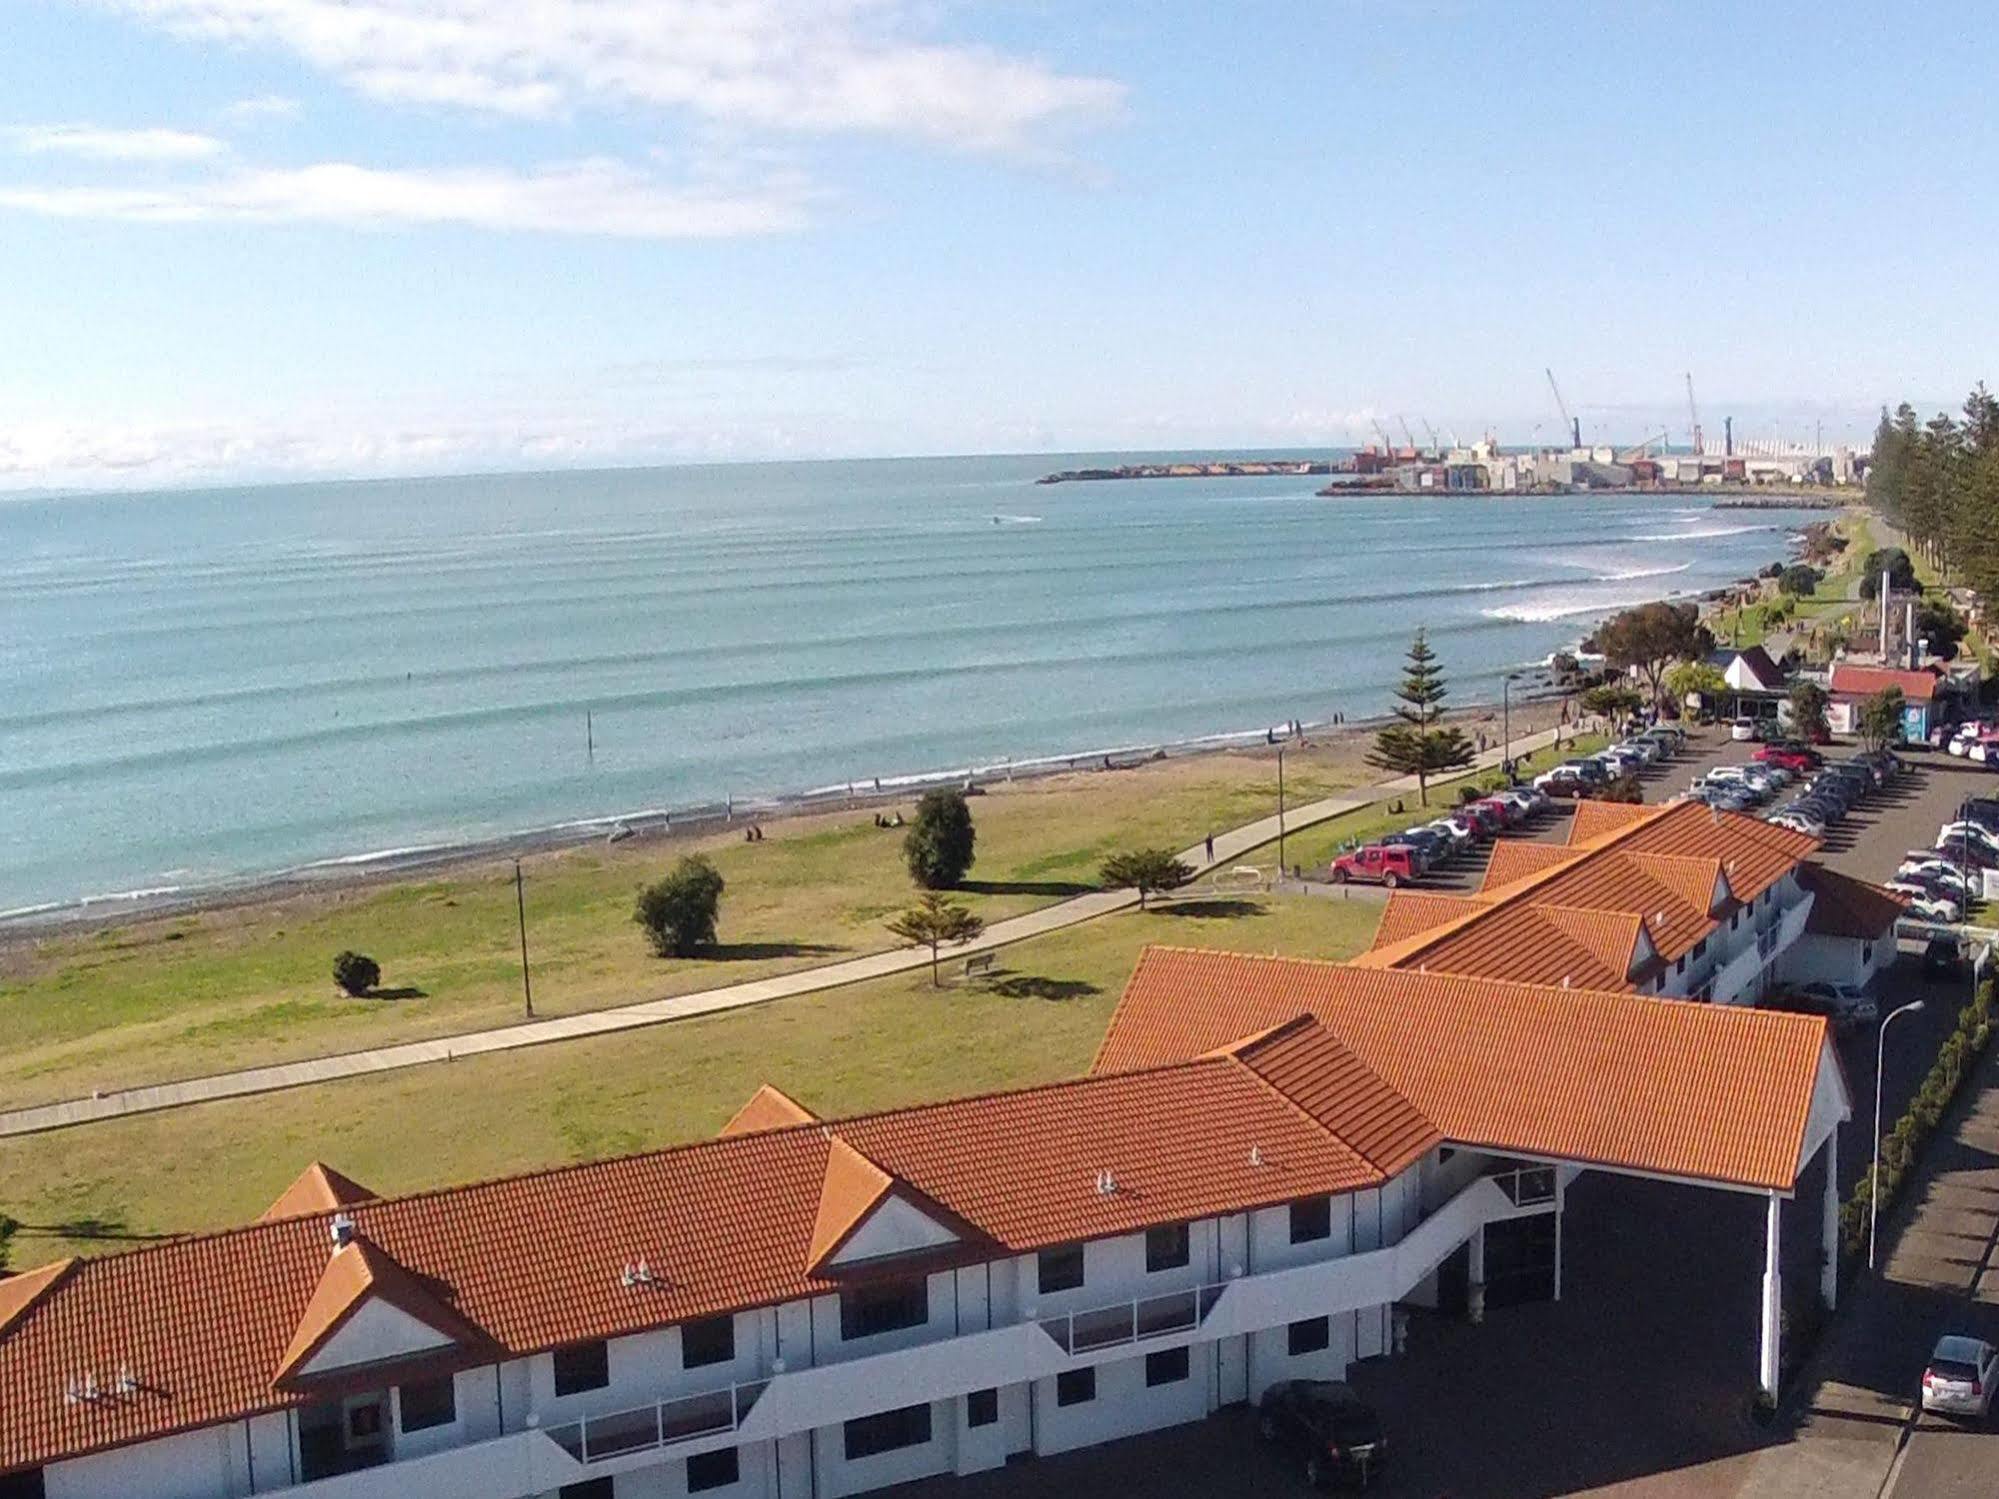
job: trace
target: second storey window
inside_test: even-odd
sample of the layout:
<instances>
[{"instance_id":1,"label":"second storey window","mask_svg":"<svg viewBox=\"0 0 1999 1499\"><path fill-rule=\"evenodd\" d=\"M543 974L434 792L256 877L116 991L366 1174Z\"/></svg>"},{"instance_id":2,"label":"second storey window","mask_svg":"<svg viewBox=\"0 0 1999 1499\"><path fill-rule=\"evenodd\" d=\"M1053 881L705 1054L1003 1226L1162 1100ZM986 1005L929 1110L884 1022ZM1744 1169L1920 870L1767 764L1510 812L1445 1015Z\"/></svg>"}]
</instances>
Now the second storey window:
<instances>
[{"instance_id":1,"label":"second storey window","mask_svg":"<svg viewBox=\"0 0 1999 1499\"><path fill-rule=\"evenodd\" d=\"M733 1316L723 1316L684 1324L681 1329L682 1363L684 1368L693 1368L732 1361L735 1356L735 1324Z\"/></svg>"},{"instance_id":2,"label":"second storey window","mask_svg":"<svg viewBox=\"0 0 1999 1499\"><path fill-rule=\"evenodd\" d=\"M1189 1262L1189 1233L1187 1224L1182 1223L1152 1228L1146 1234L1146 1266L1148 1273L1187 1266Z\"/></svg>"},{"instance_id":3,"label":"second storey window","mask_svg":"<svg viewBox=\"0 0 1999 1499\"><path fill-rule=\"evenodd\" d=\"M1331 1197L1315 1197L1292 1202L1290 1209L1290 1242L1294 1244L1329 1239L1331 1232Z\"/></svg>"},{"instance_id":4,"label":"second storey window","mask_svg":"<svg viewBox=\"0 0 1999 1499\"><path fill-rule=\"evenodd\" d=\"M553 1354L555 1395L563 1396L605 1388L609 1384L607 1343L598 1341L559 1349Z\"/></svg>"},{"instance_id":5,"label":"second storey window","mask_svg":"<svg viewBox=\"0 0 1999 1499\"><path fill-rule=\"evenodd\" d=\"M842 1340L852 1340L923 1325L929 1320L928 1279L919 1278L862 1287L842 1293L840 1307Z\"/></svg>"},{"instance_id":6,"label":"second storey window","mask_svg":"<svg viewBox=\"0 0 1999 1499\"><path fill-rule=\"evenodd\" d=\"M398 1399L400 1427L403 1432L413 1432L450 1424L456 1420L454 1379L448 1375L437 1379L402 1385L399 1389Z\"/></svg>"},{"instance_id":7,"label":"second storey window","mask_svg":"<svg viewBox=\"0 0 1999 1499\"><path fill-rule=\"evenodd\" d=\"M1080 1288L1085 1284L1084 1251L1082 1245L1069 1245L1040 1251L1038 1259L1038 1289L1043 1294Z\"/></svg>"},{"instance_id":8,"label":"second storey window","mask_svg":"<svg viewBox=\"0 0 1999 1499\"><path fill-rule=\"evenodd\" d=\"M931 1439L931 1408L927 1403L850 1420L845 1423L843 1431L845 1457L850 1461L894 1450L928 1443Z\"/></svg>"}]
</instances>

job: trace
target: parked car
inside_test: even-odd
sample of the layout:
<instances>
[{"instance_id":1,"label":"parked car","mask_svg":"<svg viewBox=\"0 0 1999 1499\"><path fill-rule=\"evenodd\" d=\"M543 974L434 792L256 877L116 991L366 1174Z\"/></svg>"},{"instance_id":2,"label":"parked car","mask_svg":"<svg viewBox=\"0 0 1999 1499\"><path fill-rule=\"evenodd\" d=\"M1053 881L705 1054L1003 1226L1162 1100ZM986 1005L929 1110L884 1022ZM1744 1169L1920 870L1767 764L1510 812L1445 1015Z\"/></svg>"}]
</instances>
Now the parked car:
<instances>
[{"instance_id":1,"label":"parked car","mask_svg":"<svg viewBox=\"0 0 1999 1499\"><path fill-rule=\"evenodd\" d=\"M1814 838L1823 837L1826 830L1826 824L1810 812L1794 808L1790 808L1769 814L1766 819L1770 824L1799 832Z\"/></svg>"},{"instance_id":2,"label":"parked car","mask_svg":"<svg viewBox=\"0 0 1999 1499\"><path fill-rule=\"evenodd\" d=\"M1498 819L1502 827L1509 828L1518 826L1526 820L1525 808L1501 796L1494 795L1482 798L1470 805L1475 808L1487 810Z\"/></svg>"},{"instance_id":3,"label":"parked car","mask_svg":"<svg viewBox=\"0 0 1999 1499\"><path fill-rule=\"evenodd\" d=\"M1730 723L1730 740L1745 742L1751 741L1756 737L1757 721L1746 717L1738 717Z\"/></svg>"},{"instance_id":4,"label":"parked car","mask_svg":"<svg viewBox=\"0 0 1999 1499\"><path fill-rule=\"evenodd\" d=\"M1803 747L1786 744L1768 744L1757 750L1752 757L1758 762L1776 765L1795 774L1804 774L1817 768L1822 762L1822 758L1813 751Z\"/></svg>"},{"instance_id":5,"label":"parked car","mask_svg":"<svg viewBox=\"0 0 1999 1499\"><path fill-rule=\"evenodd\" d=\"M1383 846L1407 846L1417 854L1418 873L1423 873L1451 857L1454 851L1443 835L1425 827L1415 827L1384 835L1379 841Z\"/></svg>"},{"instance_id":6,"label":"parked car","mask_svg":"<svg viewBox=\"0 0 1999 1499\"><path fill-rule=\"evenodd\" d=\"M1797 986L1797 992L1802 995L1828 1003L1859 1024L1872 1024L1879 1019L1878 1004L1874 998L1858 987L1825 981L1814 981Z\"/></svg>"},{"instance_id":7,"label":"parked car","mask_svg":"<svg viewBox=\"0 0 1999 1499\"><path fill-rule=\"evenodd\" d=\"M1444 817L1422 826L1426 829L1436 833L1449 844L1452 857L1457 857L1469 851L1477 842L1469 827L1449 817Z\"/></svg>"},{"instance_id":8,"label":"parked car","mask_svg":"<svg viewBox=\"0 0 1999 1499\"><path fill-rule=\"evenodd\" d=\"M1999 836L1977 823L1967 820L1958 820L1941 825L1938 832L1938 846L1946 839L1955 838L1999 853Z\"/></svg>"},{"instance_id":9,"label":"parked car","mask_svg":"<svg viewBox=\"0 0 1999 1499\"><path fill-rule=\"evenodd\" d=\"M1922 960L1923 975L1932 978L1948 978L1958 974L1962 965L1962 951L1959 943L1955 937L1938 936L1930 939L1925 948Z\"/></svg>"},{"instance_id":10,"label":"parked car","mask_svg":"<svg viewBox=\"0 0 1999 1499\"><path fill-rule=\"evenodd\" d=\"M1977 824L1992 833L1999 834L1999 800L1988 798L1970 798L1960 808L1963 819Z\"/></svg>"},{"instance_id":11,"label":"parked car","mask_svg":"<svg viewBox=\"0 0 1999 1499\"><path fill-rule=\"evenodd\" d=\"M1921 1405L1924 1412L1984 1420L1991 1408L1995 1378L1999 1376L1999 1349L1982 1340L1960 1335L1945 1335L1937 1341L1922 1377Z\"/></svg>"},{"instance_id":12,"label":"parked car","mask_svg":"<svg viewBox=\"0 0 1999 1499\"><path fill-rule=\"evenodd\" d=\"M1990 845L1956 835L1939 838L1932 854L1954 865L1975 871L1999 868L1999 852Z\"/></svg>"},{"instance_id":13,"label":"parked car","mask_svg":"<svg viewBox=\"0 0 1999 1499\"><path fill-rule=\"evenodd\" d=\"M1406 845L1370 844L1341 855L1331 862L1330 875L1335 884L1356 881L1382 884L1390 889L1413 880L1421 874L1418 852Z\"/></svg>"},{"instance_id":14,"label":"parked car","mask_svg":"<svg viewBox=\"0 0 1999 1499\"><path fill-rule=\"evenodd\" d=\"M1948 892L1925 883L1900 878L1885 883L1882 888L1907 898L1906 910L1921 919L1954 926L1963 919L1962 904Z\"/></svg>"},{"instance_id":15,"label":"parked car","mask_svg":"<svg viewBox=\"0 0 1999 1499\"><path fill-rule=\"evenodd\" d=\"M1597 784L1575 771L1564 767L1540 774L1533 781L1534 788L1555 799L1575 799L1588 796Z\"/></svg>"},{"instance_id":16,"label":"parked car","mask_svg":"<svg viewBox=\"0 0 1999 1499\"><path fill-rule=\"evenodd\" d=\"M1960 901L1968 901L1975 889L1974 880L1964 871L1935 857L1918 860L1906 860L1894 871L1897 879L1908 879L1942 889Z\"/></svg>"},{"instance_id":17,"label":"parked car","mask_svg":"<svg viewBox=\"0 0 1999 1499\"><path fill-rule=\"evenodd\" d=\"M1835 1032L1845 1034L1860 1030L1866 1022L1833 1001L1798 990L1776 992L1767 996L1759 1002L1759 1008L1798 1014L1821 1016L1830 1023Z\"/></svg>"},{"instance_id":18,"label":"parked car","mask_svg":"<svg viewBox=\"0 0 1999 1499\"><path fill-rule=\"evenodd\" d=\"M1277 1383L1265 1391L1258 1408L1258 1434L1264 1442L1286 1448L1301 1461L1306 1484L1317 1489L1337 1480L1364 1487L1379 1473L1388 1452L1378 1414L1348 1384L1330 1381L1296 1380Z\"/></svg>"}]
</instances>

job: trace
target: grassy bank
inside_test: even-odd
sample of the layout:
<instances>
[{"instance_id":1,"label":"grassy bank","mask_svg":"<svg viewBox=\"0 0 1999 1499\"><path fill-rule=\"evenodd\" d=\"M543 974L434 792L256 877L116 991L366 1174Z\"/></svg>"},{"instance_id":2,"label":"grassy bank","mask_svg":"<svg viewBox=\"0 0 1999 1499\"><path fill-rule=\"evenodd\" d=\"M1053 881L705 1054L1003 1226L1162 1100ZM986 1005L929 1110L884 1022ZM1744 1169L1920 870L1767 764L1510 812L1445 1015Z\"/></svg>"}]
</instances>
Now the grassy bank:
<instances>
[{"instance_id":1,"label":"grassy bank","mask_svg":"<svg viewBox=\"0 0 1999 1499\"><path fill-rule=\"evenodd\" d=\"M102 1253L154 1235L244 1222L262 1210L310 1158L324 1158L381 1192L398 1192L709 1136L766 1079L827 1115L1072 1076L1086 1068L1139 951L1152 942L1339 958L1367 945L1380 910L1376 901L1255 897L1186 901L1163 910L1121 914L1006 949L992 975L933 990L925 974L900 977L710 1018L0 1142L0 1210L23 1220L16 1264L32 1265L66 1252Z\"/></svg>"}]
</instances>

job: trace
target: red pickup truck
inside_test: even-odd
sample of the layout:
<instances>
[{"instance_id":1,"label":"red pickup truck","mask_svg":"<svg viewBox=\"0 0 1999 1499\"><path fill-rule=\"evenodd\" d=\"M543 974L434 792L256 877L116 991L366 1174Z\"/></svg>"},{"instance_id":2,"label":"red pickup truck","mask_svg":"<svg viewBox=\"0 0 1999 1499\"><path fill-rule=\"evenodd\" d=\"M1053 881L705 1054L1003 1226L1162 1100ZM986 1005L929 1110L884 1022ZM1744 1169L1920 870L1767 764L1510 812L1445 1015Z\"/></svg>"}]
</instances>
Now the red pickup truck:
<instances>
[{"instance_id":1,"label":"red pickup truck","mask_svg":"<svg viewBox=\"0 0 1999 1499\"><path fill-rule=\"evenodd\" d=\"M1330 869L1331 877L1336 884L1356 881L1378 883L1390 888L1415 879L1417 874L1415 850L1405 845L1371 844L1342 855L1333 861Z\"/></svg>"}]
</instances>

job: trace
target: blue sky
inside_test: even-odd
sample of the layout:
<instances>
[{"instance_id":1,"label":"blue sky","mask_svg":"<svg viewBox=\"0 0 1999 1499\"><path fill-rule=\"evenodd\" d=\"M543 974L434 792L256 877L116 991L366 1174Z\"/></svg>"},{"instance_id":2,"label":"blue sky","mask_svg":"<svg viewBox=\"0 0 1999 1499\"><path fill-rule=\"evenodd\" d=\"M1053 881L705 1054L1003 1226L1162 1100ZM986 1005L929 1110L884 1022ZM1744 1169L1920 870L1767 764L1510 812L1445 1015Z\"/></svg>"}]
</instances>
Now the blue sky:
<instances>
[{"instance_id":1,"label":"blue sky","mask_svg":"<svg viewBox=\"0 0 1999 1499\"><path fill-rule=\"evenodd\" d=\"M1999 18L1987 5L1349 0L1216 4L883 0L0 0L0 488L170 484L252 478L792 456L1345 444L1401 412L1467 439L1490 426L1518 443L1555 428L1542 368L1552 366L1590 436L1686 435L1683 372L1692 370L1710 431L1730 412L1744 436L1863 432L1883 399L1956 403L1999 342L1992 253Z\"/></svg>"}]
</instances>

